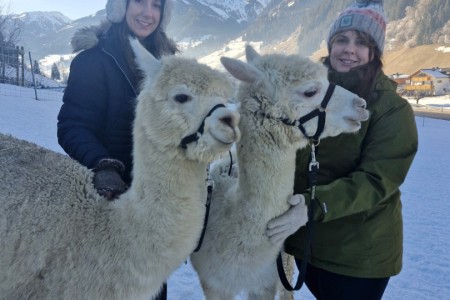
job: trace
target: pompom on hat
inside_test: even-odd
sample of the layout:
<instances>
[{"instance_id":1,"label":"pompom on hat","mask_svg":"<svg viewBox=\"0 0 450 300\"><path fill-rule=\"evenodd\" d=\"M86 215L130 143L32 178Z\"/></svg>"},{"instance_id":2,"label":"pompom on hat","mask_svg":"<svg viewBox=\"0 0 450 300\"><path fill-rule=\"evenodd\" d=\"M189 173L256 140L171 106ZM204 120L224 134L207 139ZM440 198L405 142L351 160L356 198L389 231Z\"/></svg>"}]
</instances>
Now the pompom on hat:
<instances>
[{"instance_id":1,"label":"pompom on hat","mask_svg":"<svg viewBox=\"0 0 450 300\"><path fill-rule=\"evenodd\" d=\"M107 0L106 7L106 15L108 20L113 23L121 23L125 16L127 7L127 0ZM165 31L170 21L172 9L173 9L173 0L165 0L164 9L163 8L164 14L161 16L162 20L160 26L163 31Z\"/></svg>"},{"instance_id":2,"label":"pompom on hat","mask_svg":"<svg viewBox=\"0 0 450 300\"><path fill-rule=\"evenodd\" d=\"M331 26L327 42L328 46L328 49L331 49L331 39L338 32L350 30L356 30L367 33L372 37L380 51L383 52L384 48L386 27L386 20L383 7L383 0L358 0L342 12Z\"/></svg>"}]
</instances>

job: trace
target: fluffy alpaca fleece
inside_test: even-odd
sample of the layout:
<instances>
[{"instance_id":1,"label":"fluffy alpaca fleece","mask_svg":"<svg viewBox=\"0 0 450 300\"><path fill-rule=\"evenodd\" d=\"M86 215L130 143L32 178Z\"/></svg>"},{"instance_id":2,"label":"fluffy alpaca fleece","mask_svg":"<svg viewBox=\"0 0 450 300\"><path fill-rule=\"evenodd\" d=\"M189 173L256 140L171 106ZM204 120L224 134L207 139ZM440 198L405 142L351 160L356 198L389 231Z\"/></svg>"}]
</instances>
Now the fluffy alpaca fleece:
<instances>
[{"instance_id":1,"label":"fluffy alpaca fleece","mask_svg":"<svg viewBox=\"0 0 450 300\"><path fill-rule=\"evenodd\" d=\"M274 299L279 281L276 266L276 257L283 245L272 245L264 233L269 220L287 211L289 207L287 200L293 191L296 151L308 144L308 140L298 128L283 124L278 118L287 118L291 121L297 120L320 105L328 86L327 72L324 66L299 56L287 56L275 54L260 56L248 45L246 53L248 63L222 57L222 63L233 76L241 81L237 96L240 106L241 121L240 126L242 137L236 146L238 167L236 176L228 176L225 171L228 167L228 158L217 164L212 173L216 186L212 198L209 220L204 240L200 251L191 255L191 261L200 278L201 284L207 299L234 299L235 295L244 290L248 292L249 299ZM325 127L321 137L334 136L344 132L356 132L360 127L360 122L368 119L365 100L337 86L327 108ZM304 125L307 133L313 136L317 127L317 117Z\"/></svg>"},{"instance_id":2,"label":"fluffy alpaca fleece","mask_svg":"<svg viewBox=\"0 0 450 300\"><path fill-rule=\"evenodd\" d=\"M161 65L134 40L133 44L139 64L146 74L143 90L137 99L136 118L134 126L134 179L129 190L113 202L98 195L92 184L93 173L68 157L9 136L0 135L0 296L4 299L151 299L171 273L185 260L197 244L203 224L206 196L206 171L208 163L224 152L241 136L237 127L239 114L219 107L206 120L203 134L198 141L188 145L186 150L178 146L182 138L196 131L212 107L229 99L231 86L226 76L192 60L175 57L164 58Z\"/></svg>"}]
</instances>

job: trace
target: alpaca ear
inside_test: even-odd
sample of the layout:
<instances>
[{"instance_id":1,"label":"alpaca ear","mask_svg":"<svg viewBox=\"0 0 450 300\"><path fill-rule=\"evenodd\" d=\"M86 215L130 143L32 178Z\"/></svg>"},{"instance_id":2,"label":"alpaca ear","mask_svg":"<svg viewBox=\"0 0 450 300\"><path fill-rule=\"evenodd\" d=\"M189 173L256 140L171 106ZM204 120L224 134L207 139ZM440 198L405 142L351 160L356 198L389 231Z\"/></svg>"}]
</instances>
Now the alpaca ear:
<instances>
[{"instance_id":1,"label":"alpaca ear","mask_svg":"<svg viewBox=\"0 0 450 300\"><path fill-rule=\"evenodd\" d=\"M255 83L260 82L264 79L264 74L259 70L255 67L247 63L238 60L225 57L221 57L220 61L225 68L231 75L237 79L245 82L251 84Z\"/></svg>"},{"instance_id":2,"label":"alpaca ear","mask_svg":"<svg viewBox=\"0 0 450 300\"><path fill-rule=\"evenodd\" d=\"M261 57L260 56L254 49L251 45L247 44L245 49L246 57L247 62L252 63L257 59Z\"/></svg>"},{"instance_id":3,"label":"alpaca ear","mask_svg":"<svg viewBox=\"0 0 450 300\"><path fill-rule=\"evenodd\" d=\"M254 85L259 88L262 92L269 97L273 97L275 94L275 88L271 82L265 77L264 73L251 64L243 62L242 61L225 57L221 57L221 62L225 68L232 76L241 81Z\"/></svg>"},{"instance_id":4,"label":"alpaca ear","mask_svg":"<svg viewBox=\"0 0 450 300\"><path fill-rule=\"evenodd\" d=\"M147 51L141 43L137 39L130 37L129 40L134 53L136 62L139 68L145 73L146 77L153 78L159 71L161 67L161 62L154 57L151 53Z\"/></svg>"}]
</instances>

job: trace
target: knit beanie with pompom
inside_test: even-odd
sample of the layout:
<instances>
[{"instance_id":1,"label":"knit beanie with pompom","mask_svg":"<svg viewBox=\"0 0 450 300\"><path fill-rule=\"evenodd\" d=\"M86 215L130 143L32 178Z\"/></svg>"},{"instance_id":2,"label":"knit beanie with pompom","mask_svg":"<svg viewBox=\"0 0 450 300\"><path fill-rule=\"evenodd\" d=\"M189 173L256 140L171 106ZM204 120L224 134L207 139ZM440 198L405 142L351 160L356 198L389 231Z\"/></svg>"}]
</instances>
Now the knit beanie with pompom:
<instances>
[{"instance_id":1,"label":"knit beanie with pompom","mask_svg":"<svg viewBox=\"0 0 450 300\"><path fill-rule=\"evenodd\" d=\"M124 18L126 13L127 5L127 0L107 0L106 7L106 12L107 18L110 22L115 23L121 23ZM165 0L164 9L164 13L161 17L162 21L160 25L161 29L165 31L170 21L172 9L173 9L173 0Z\"/></svg>"},{"instance_id":2,"label":"knit beanie with pompom","mask_svg":"<svg viewBox=\"0 0 450 300\"><path fill-rule=\"evenodd\" d=\"M331 39L336 33L349 30L356 30L367 33L372 37L380 51L383 53L385 40L386 24L386 20L383 7L383 0L355 0L357 1L342 12L331 26L327 41L328 49L331 49Z\"/></svg>"}]
</instances>

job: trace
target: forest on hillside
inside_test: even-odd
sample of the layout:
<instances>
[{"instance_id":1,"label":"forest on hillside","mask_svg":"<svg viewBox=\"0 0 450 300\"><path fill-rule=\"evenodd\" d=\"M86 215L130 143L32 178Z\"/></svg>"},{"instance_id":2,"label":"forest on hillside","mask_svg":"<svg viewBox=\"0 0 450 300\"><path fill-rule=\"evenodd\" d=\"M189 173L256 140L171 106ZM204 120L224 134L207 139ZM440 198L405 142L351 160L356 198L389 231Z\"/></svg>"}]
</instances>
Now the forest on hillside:
<instances>
[{"instance_id":1,"label":"forest on hillside","mask_svg":"<svg viewBox=\"0 0 450 300\"><path fill-rule=\"evenodd\" d=\"M293 37L297 39L298 50L303 53L310 54L319 48L328 35L328 30L338 14L350 5L354 0L333 1L323 0L297 0L293 1L275 0L268 5L255 22L248 27L244 34L244 39L251 41L260 40L267 44L272 44ZM450 19L450 0L384 0L385 15L388 21L387 43L401 44L411 46L436 43L450 44Z\"/></svg>"},{"instance_id":2,"label":"forest on hillside","mask_svg":"<svg viewBox=\"0 0 450 300\"><path fill-rule=\"evenodd\" d=\"M387 40L392 42L394 47L400 45L404 45L412 47L429 44L437 44L450 45L450 0L416 0L416 5L412 6L406 7L405 12L405 16L401 19L389 23L387 34Z\"/></svg>"}]
</instances>

